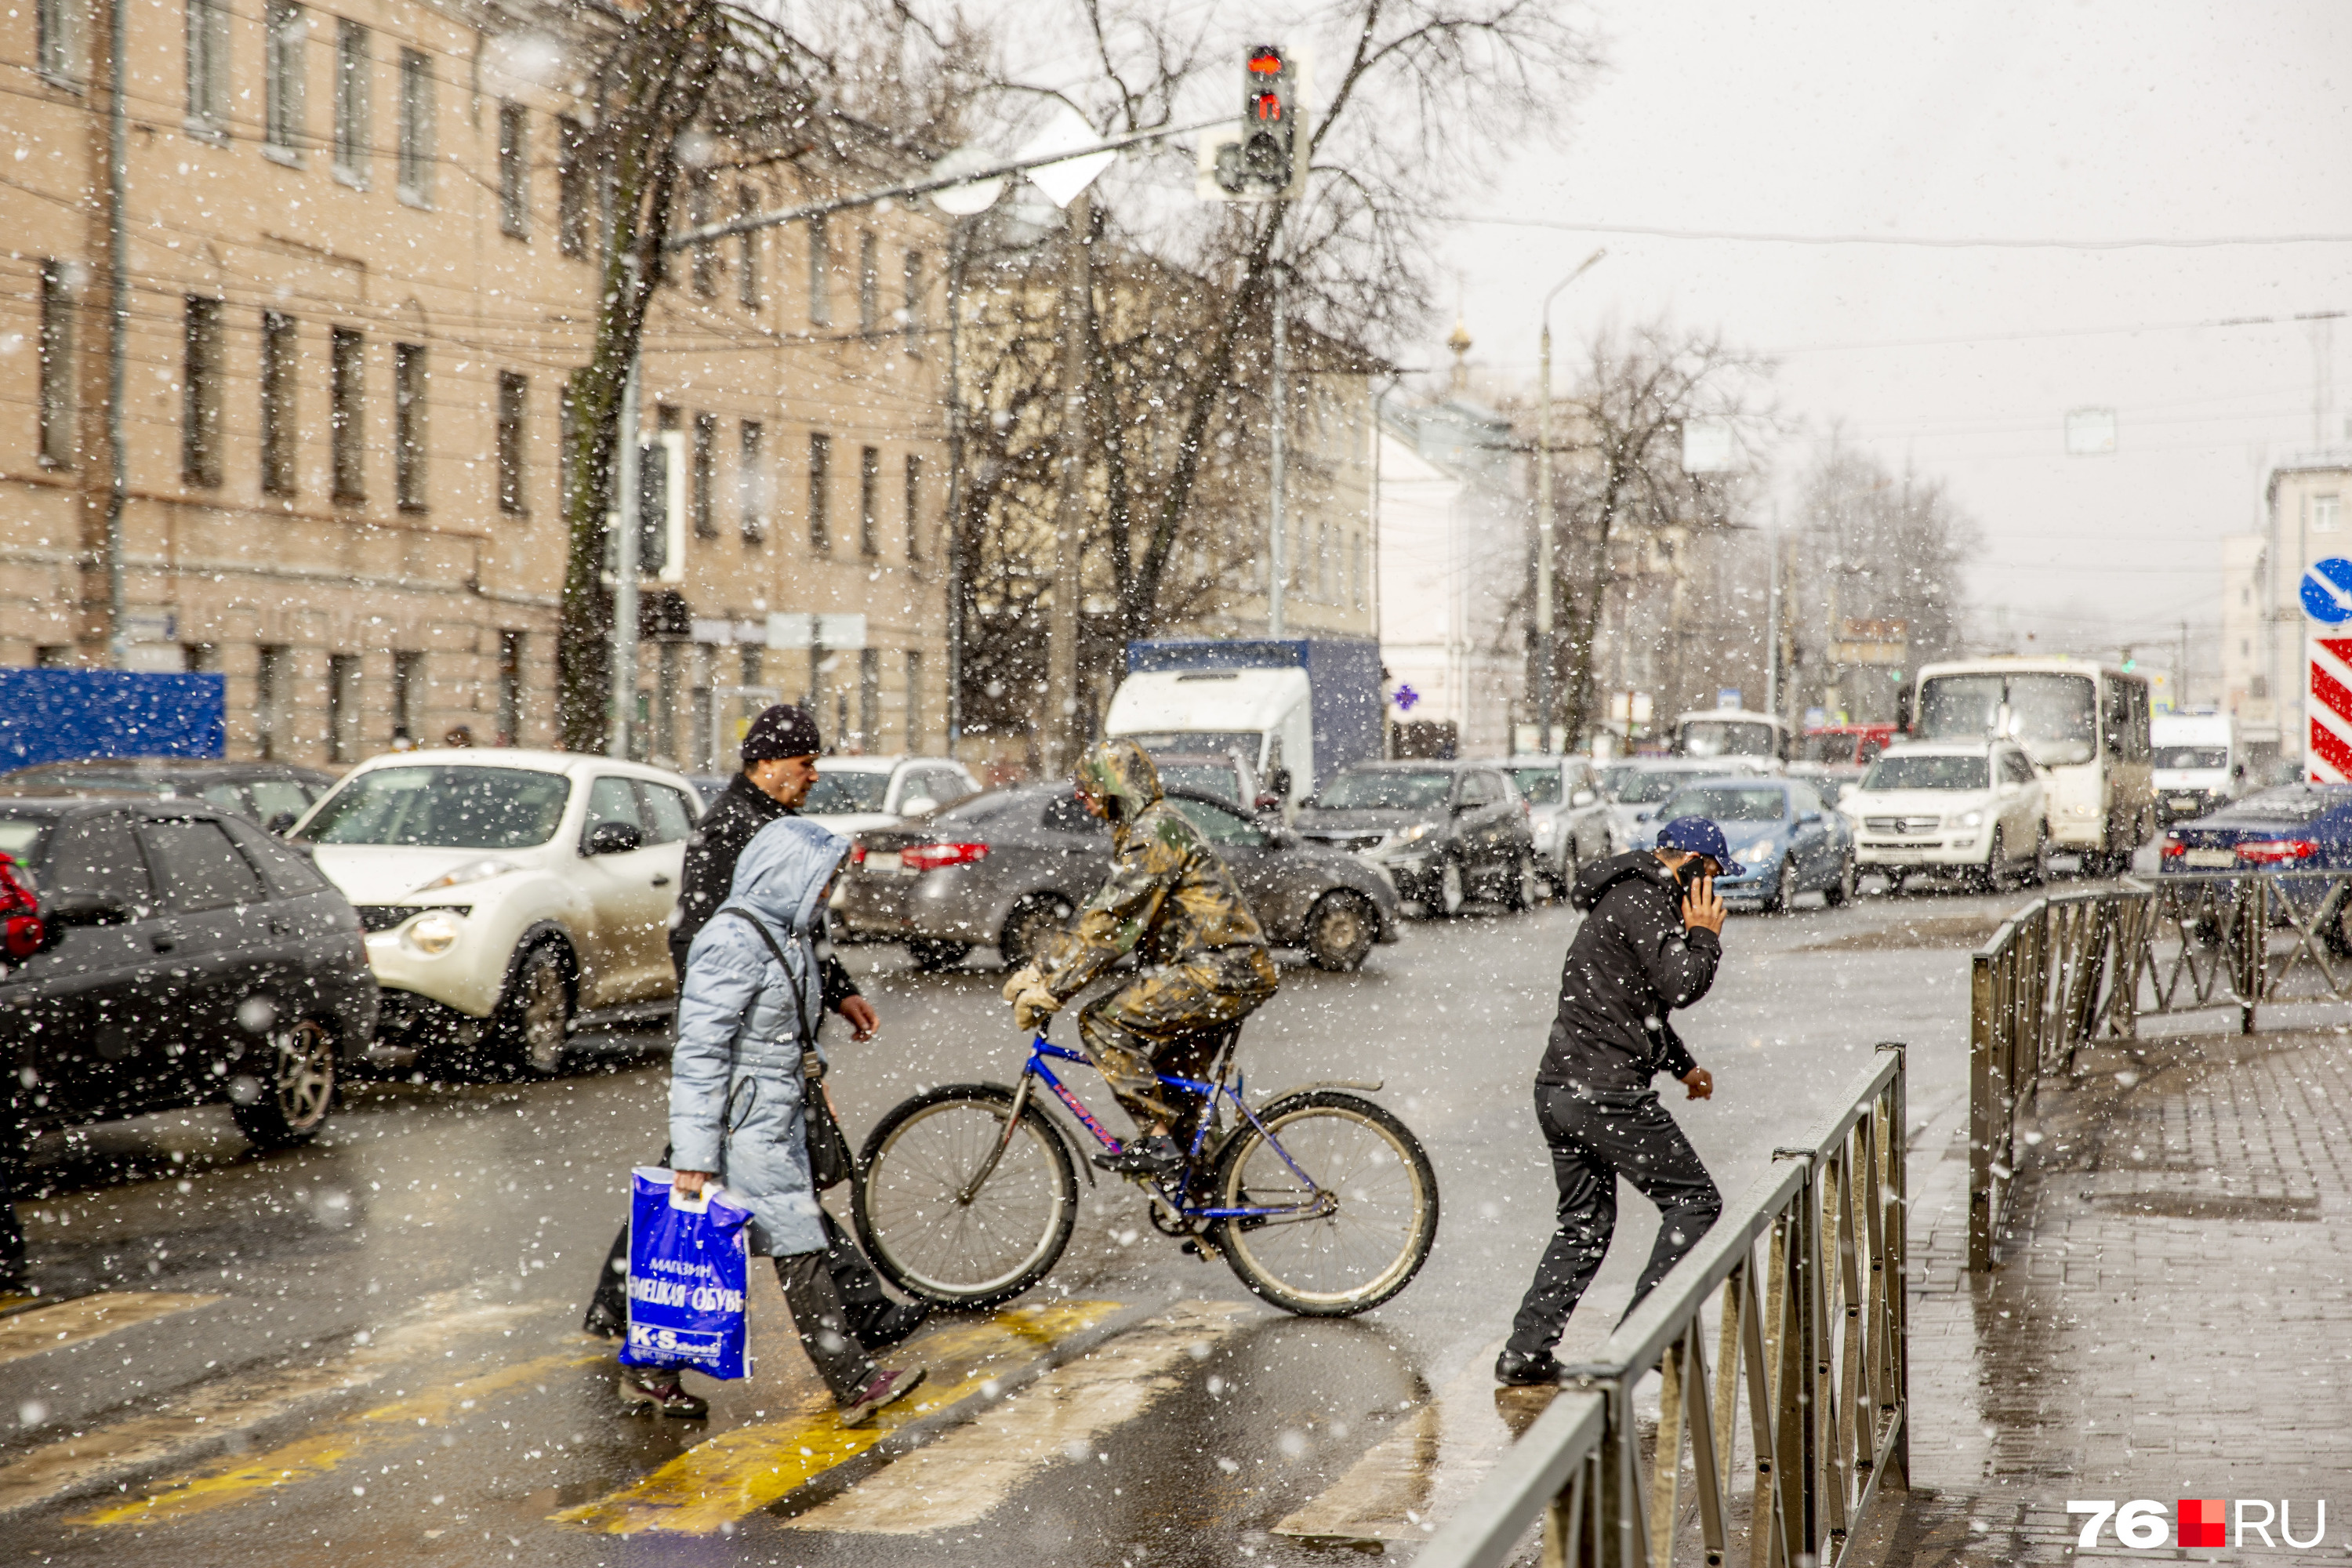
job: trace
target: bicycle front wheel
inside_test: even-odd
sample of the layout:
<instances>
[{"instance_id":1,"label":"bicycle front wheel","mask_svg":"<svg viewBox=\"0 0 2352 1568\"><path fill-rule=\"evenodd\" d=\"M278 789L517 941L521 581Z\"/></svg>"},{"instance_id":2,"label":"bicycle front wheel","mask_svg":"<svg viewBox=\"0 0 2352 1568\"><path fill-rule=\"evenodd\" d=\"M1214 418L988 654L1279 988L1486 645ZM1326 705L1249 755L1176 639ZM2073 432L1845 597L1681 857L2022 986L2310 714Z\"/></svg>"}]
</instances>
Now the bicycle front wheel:
<instances>
[{"instance_id":1,"label":"bicycle front wheel","mask_svg":"<svg viewBox=\"0 0 2352 1568\"><path fill-rule=\"evenodd\" d=\"M1009 1300L1034 1286L1056 1263L1073 1231L1077 1211L1076 1174L1062 1137L1034 1104L1024 1105L1009 1142L1003 1138L1015 1101L1013 1091L993 1084L943 1085L904 1101L877 1123L864 1150L865 1179L856 1191L853 1215L861 1243L880 1272L910 1295L943 1305L979 1309ZM1004 1145L992 1170L987 1163Z\"/></svg>"},{"instance_id":2,"label":"bicycle front wheel","mask_svg":"<svg viewBox=\"0 0 2352 1568\"><path fill-rule=\"evenodd\" d=\"M1219 1220L1217 1240L1234 1271L1253 1292L1285 1310L1309 1316L1351 1316L1387 1301L1408 1285L1428 1257L1436 1229L1440 1204L1433 1171L1419 1142L1402 1121L1374 1102L1339 1090L1314 1090L1286 1097L1260 1112L1258 1126L1244 1121L1221 1149L1214 1173L1214 1207L1270 1211Z\"/></svg>"}]
</instances>

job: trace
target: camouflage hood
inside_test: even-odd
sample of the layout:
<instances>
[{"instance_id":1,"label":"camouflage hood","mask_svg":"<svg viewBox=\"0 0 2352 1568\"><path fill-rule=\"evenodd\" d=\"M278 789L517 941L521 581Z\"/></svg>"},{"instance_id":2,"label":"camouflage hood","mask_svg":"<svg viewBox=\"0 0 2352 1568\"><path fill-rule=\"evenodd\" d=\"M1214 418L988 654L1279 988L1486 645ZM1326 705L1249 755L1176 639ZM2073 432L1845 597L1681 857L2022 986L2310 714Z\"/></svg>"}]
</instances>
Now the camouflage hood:
<instances>
[{"instance_id":1,"label":"camouflage hood","mask_svg":"<svg viewBox=\"0 0 2352 1568\"><path fill-rule=\"evenodd\" d=\"M1163 796L1156 766L1142 747L1129 739L1111 738L1094 742L1082 756L1076 770L1076 786L1084 793L1115 803L1109 816L1116 829L1134 823L1145 810Z\"/></svg>"}]
</instances>

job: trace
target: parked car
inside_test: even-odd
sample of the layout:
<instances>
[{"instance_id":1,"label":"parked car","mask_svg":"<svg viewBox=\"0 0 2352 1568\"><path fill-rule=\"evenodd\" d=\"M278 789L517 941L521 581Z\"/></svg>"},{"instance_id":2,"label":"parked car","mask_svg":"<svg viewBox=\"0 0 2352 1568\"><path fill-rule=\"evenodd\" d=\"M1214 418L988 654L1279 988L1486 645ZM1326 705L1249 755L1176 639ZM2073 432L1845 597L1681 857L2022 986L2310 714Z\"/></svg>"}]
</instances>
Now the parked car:
<instances>
[{"instance_id":1,"label":"parked car","mask_svg":"<svg viewBox=\"0 0 2352 1568\"><path fill-rule=\"evenodd\" d=\"M2223 805L2203 816L2172 825L2161 840L2159 867L2166 873L2227 870L2273 871L2304 869L2332 872L2352 870L2352 786L2298 783L2267 789Z\"/></svg>"},{"instance_id":2,"label":"parked car","mask_svg":"<svg viewBox=\"0 0 2352 1568\"><path fill-rule=\"evenodd\" d=\"M2034 887L2047 879L2051 850L2043 782L2026 752L2012 742L1906 742L1888 748L1839 807L1855 831L1859 862L1864 871L1883 871L1897 891L1907 876L1922 870L1960 872L1980 889L1992 890L2007 877Z\"/></svg>"},{"instance_id":3,"label":"parked car","mask_svg":"<svg viewBox=\"0 0 2352 1568\"><path fill-rule=\"evenodd\" d=\"M950 759L912 756L825 756L817 760L817 777L800 813L846 837L867 828L896 826L903 817L921 816L979 793L979 784L962 764Z\"/></svg>"},{"instance_id":4,"label":"parked car","mask_svg":"<svg viewBox=\"0 0 2352 1568\"><path fill-rule=\"evenodd\" d=\"M1797 743L1792 760L1830 766L1851 768L1859 773L1899 737L1897 727L1890 722L1815 726L1805 730Z\"/></svg>"},{"instance_id":5,"label":"parked car","mask_svg":"<svg viewBox=\"0 0 2352 1568\"><path fill-rule=\"evenodd\" d=\"M1505 764L1516 788L1528 805L1531 835L1539 875L1554 897L1563 895L1582 863L1612 853L1609 805L1600 793L1597 773L1589 757L1536 754L1512 757Z\"/></svg>"},{"instance_id":6,"label":"parked car","mask_svg":"<svg viewBox=\"0 0 2352 1568\"><path fill-rule=\"evenodd\" d=\"M134 794L164 798L199 798L280 834L335 784L337 775L322 771L274 763L214 762L181 757L132 757L44 763L0 774L0 795L44 792Z\"/></svg>"},{"instance_id":7,"label":"parked car","mask_svg":"<svg viewBox=\"0 0 2352 1568\"><path fill-rule=\"evenodd\" d=\"M13 1069L7 1085L24 1125L57 1128L225 1100L236 1125L258 1146L281 1147L310 1140L326 1121L345 1069L362 1060L372 1041L379 1004L353 906L307 861L236 814L203 802L106 795L0 797L0 847L26 869L49 928L41 950L0 969L0 1050Z\"/></svg>"},{"instance_id":8,"label":"parked car","mask_svg":"<svg viewBox=\"0 0 2352 1568\"><path fill-rule=\"evenodd\" d=\"M357 906L383 1003L382 1059L403 1065L431 1047L484 1056L508 1068L545 1075L560 1069L571 1034L582 1028L656 1021L673 1012L677 983L666 942L688 837L699 809L686 778L654 767L592 755L522 750L446 749L384 754L359 765L289 834Z\"/></svg>"},{"instance_id":9,"label":"parked car","mask_svg":"<svg viewBox=\"0 0 2352 1568\"><path fill-rule=\"evenodd\" d=\"M1729 762L1661 757L1623 760L1600 770L1600 787L1609 807L1610 853L1622 853L1636 847L1648 847L1654 838L1653 820L1657 806L1684 784L1731 772Z\"/></svg>"},{"instance_id":10,"label":"parked car","mask_svg":"<svg viewBox=\"0 0 2352 1568\"><path fill-rule=\"evenodd\" d=\"M1857 868L1853 837L1846 823L1802 780L1729 776L1685 784L1657 807L1651 833L1677 817L1698 815L1714 820L1722 830L1740 873L1717 879L1715 889L1728 905L1753 901L1768 913L1784 912L1802 892L1819 890L1828 907L1843 906L1854 894Z\"/></svg>"},{"instance_id":11,"label":"parked car","mask_svg":"<svg viewBox=\"0 0 2352 1568\"><path fill-rule=\"evenodd\" d=\"M1472 897L1496 898L1513 909L1525 909L1538 897L1536 854L1528 807L1500 763L1416 761L1355 764L1339 773L1304 803L1292 826L1306 841L1362 855L1387 872L1402 895L1429 910L1453 915Z\"/></svg>"},{"instance_id":12,"label":"parked car","mask_svg":"<svg viewBox=\"0 0 2352 1568\"><path fill-rule=\"evenodd\" d=\"M1110 862L1108 826L1085 810L1066 783L1019 786L979 795L940 813L928 823L862 832L833 905L836 919L857 940L903 942L918 966L932 970L957 963L975 946L994 943L1006 968L1021 967L1100 885ZM1276 946L1304 948L1316 966L1338 971L1356 968L1374 943L1398 940L1399 910L1396 890L1380 872L1354 857L1302 842L1294 835L1253 822L1222 800L1199 792L1170 791L1168 799L1185 814L1232 869L1253 911Z\"/></svg>"}]
</instances>

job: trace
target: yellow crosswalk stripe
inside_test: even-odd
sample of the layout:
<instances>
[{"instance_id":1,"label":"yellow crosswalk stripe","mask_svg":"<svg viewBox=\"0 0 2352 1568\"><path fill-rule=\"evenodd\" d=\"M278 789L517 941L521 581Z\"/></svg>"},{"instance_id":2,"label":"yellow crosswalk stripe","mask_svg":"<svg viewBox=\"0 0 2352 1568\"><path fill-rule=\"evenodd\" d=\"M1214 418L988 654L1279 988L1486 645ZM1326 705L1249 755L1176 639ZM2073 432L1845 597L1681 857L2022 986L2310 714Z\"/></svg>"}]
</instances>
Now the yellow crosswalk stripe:
<instances>
[{"instance_id":1,"label":"yellow crosswalk stripe","mask_svg":"<svg viewBox=\"0 0 2352 1568\"><path fill-rule=\"evenodd\" d=\"M1260 1315L1252 1308L1234 1303L1187 1300L1175 1305L1049 1373L967 1426L896 1461L888 1468L789 1522L795 1530L913 1535L971 1525L993 1510L1030 1475L1064 1455L1090 1451L1100 1435L1142 1414L1154 1401L1181 1385L1177 1371L1214 1342Z\"/></svg>"},{"instance_id":2,"label":"yellow crosswalk stripe","mask_svg":"<svg viewBox=\"0 0 2352 1568\"><path fill-rule=\"evenodd\" d=\"M208 1305L223 1299L217 1295L152 1292L100 1292L0 1317L0 1363L93 1340L155 1319Z\"/></svg>"},{"instance_id":3,"label":"yellow crosswalk stripe","mask_svg":"<svg viewBox=\"0 0 2352 1568\"><path fill-rule=\"evenodd\" d=\"M937 1331L911 1342L892 1359L925 1363L929 1377L919 1393L885 1410L866 1426L844 1427L829 1401L814 1396L782 1420L741 1427L711 1437L631 1485L597 1500L549 1516L560 1524L606 1533L634 1534L648 1531L710 1534L785 1497L822 1473L872 1449L897 1430L982 1389L991 1380L1121 1310L1120 1302L1089 1300L1000 1310L982 1321Z\"/></svg>"}]
</instances>

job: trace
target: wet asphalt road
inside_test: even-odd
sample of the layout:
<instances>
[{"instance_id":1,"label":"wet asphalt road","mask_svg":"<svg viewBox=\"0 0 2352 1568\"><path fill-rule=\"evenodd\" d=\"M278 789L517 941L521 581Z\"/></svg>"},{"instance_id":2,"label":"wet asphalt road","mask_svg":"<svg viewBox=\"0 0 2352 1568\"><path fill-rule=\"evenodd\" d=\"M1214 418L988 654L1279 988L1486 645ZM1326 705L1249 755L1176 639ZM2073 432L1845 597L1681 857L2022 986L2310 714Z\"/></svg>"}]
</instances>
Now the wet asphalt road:
<instances>
[{"instance_id":1,"label":"wet asphalt road","mask_svg":"<svg viewBox=\"0 0 2352 1568\"><path fill-rule=\"evenodd\" d=\"M1318 1079L1375 1079L1435 1162L1444 1213L1432 1260L1400 1299L1347 1323L1287 1319L1149 1227L1131 1187L1085 1188L1080 1229L1053 1278L1006 1313L938 1320L916 1349L932 1366L936 1405L966 1393L990 1412L914 1458L883 1465L833 1426L763 1265L753 1263L753 1378L717 1386L708 1428L614 1415L608 1348L576 1332L581 1305L621 1213L627 1167L662 1146L665 1081L658 1059L620 1038L575 1075L539 1084L357 1089L314 1147L257 1159L215 1110L146 1119L39 1152L53 1194L26 1205L37 1279L48 1296L110 1293L0 1321L0 1410L18 1416L0 1446L0 1525L14 1561L127 1564L364 1563L1210 1563L1328 1562L1328 1551L1274 1531L1299 1509L1362 1491L1367 1454L1412 1426L1447 1388L1494 1419L1484 1371L1549 1231L1552 1190L1528 1089L1573 915L1554 909L1415 924L1352 977L1294 967L1243 1037L1254 1093ZM1940 1150L1964 1110L1967 952L2032 895L1928 895L1733 919L1715 992L1677 1024L1718 1086L1711 1103L1668 1101L1733 1199L1782 1143L1803 1141L1884 1039L1909 1042L1915 1148ZM919 1087L1014 1075L1020 1057L992 969L917 976L892 950L852 950L886 1027L872 1044L833 1043L835 1093L854 1138ZM1622 1309L1654 1232L1653 1211L1628 1193L1618 1241L1562 1352L1598 1342ZM834 1500L794 1494L795 1518L768 1505L843 1458ZM1407 1464L1395 1512L1444 1492Z\"/></svg>"}]
</instances>

